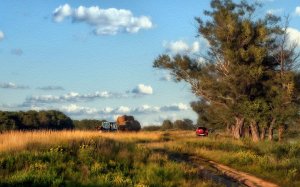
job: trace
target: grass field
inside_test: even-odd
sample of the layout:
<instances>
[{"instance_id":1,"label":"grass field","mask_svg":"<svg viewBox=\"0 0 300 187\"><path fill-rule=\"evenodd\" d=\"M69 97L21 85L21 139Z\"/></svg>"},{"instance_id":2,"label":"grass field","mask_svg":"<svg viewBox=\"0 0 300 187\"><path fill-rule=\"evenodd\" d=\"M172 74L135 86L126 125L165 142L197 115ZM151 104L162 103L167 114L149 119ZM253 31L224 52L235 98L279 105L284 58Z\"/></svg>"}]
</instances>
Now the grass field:
<instances>
[{"instance_id":1,"label":"grass field","mask_svg":"<svg viewBox=\"0 0 300 187\"><path fill-rule=\"evenodd\" d=\"M193 131L150 132L128 133L101 133L93 131L39 131L35 132L8 132L0 135L0 186L102 186L220 186L220 184L201 178L196 167L190 164L182 162L175 162L169 159L168 153L195 155L222 163L239 170L248 172L283 186L300 186L300 141L294 140L289 143L263 142L255 144L247 140L237 141L225 136L212 135L204 138L196 137ZM157 149L164 150L161 152L154 151Z\"/></svg>"},{"instance_id":2,"label":"grass field","mask_svg":"<svg viewBox=\"0 0 300 187\"><path fill-rule=\"evenodd\" d=\"M170 161L166 155L162 153L155 153L145 146L139 145L151 142L157 142L161 141L162 133L105 133L82 131L62 131L58 132L43 131L39 132L11 132L0 135L0 186L106 186L217 186L213 182L199 178L197 169L187 164Z\"/></svg>"}]
</instances>

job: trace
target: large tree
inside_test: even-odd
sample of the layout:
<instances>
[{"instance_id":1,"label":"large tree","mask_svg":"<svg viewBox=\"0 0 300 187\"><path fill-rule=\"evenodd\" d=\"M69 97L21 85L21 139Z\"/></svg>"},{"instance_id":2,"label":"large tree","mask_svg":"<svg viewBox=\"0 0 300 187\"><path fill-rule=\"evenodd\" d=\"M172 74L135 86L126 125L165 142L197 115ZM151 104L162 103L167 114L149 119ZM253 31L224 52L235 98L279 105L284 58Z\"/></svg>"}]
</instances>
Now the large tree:
<instances>
[{"instance_id":1,"label":"large tree","mask_svg":"<svg viewBox=\"0 0 300 187\"><path fill-rule=\"evenodd\" d=\"M259 141L262 137L263 139L267 128L272 129L275 123L283 123L296 117L298 109L297 99L299 84L293 65L296 61L295 48L289 48L286 43L286 32L279 23L279 18L272 15L268 14L263 17L259 17L254 13L259 4L248 4L245 0L238 3L233 2L230 0L212 0L211 5L212 10L203 12L209 17L205 22L199 18L196 19L199 25L198 34L207 40L209 45L204 61L200 63L197 58L186 55L179 55L171 56L167 54L160 55L154 62L154 67L170 70L172 75L179 81L183 80L189 83L194 94L198 96L201 102L192 104L193 109L201 108L200 112L205 112L210 115L198 114L208 118L215 118L208 120L221 122L230 128L234 137L238 139L244 136L245 123L251 130L251 136L254 141Z\"/></svg>"}]
</instances>

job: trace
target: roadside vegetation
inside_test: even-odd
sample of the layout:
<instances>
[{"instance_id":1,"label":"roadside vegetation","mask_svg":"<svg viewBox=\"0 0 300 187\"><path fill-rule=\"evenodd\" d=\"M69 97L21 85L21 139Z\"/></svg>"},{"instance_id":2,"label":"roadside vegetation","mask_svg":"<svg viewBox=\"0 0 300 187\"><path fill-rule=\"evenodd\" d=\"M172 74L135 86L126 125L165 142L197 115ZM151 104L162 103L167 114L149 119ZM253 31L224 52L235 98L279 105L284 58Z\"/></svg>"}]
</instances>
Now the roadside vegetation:
<instances>
[{"instance_id":1,"label":"roadside vegetation","mask_svg":"<svg viewBox=\"0 0 300 187\"><path fill-rule=\"evenodd\" d=\"M218 186L209 180L202 179L198 174L198 169L189 164L176 162L169 160L167 154L154 152L146 146L140 145L151 142L158 142L162 141L162 133L158 132L154 133L105 133L82 131L57 131L53 132L49 131L41 132L8 132L0 135L0 145L1 149L0 156L0 186L107 186Z\"/></svg>"},{"instance_id":2,"label":"roadside vegetation","mask_svg":"<svg viewBox=\"0 0 300 187\"><path fill-rule=\"evenodd\" d=\"M222 134L213 134L208 137L203 138L199 137L195 137L194 132L176 132L171 132L169 137L171 141L160 145L156 144L155 146L163 146L165 150L175 153L187 154L194 155L226 165L241 171L247 172L253 175L273 182L282 186L300 186L300 137L289 139L283 142L269 142L267 141L256 143L250 139L234 140L230 136Z\"/></svg>"},{"instance_id":3,"label":"roadside vegetation","mask_svg":"<svg viewBox=\"0 0 300 187\"><path fill-rule=\"evenodd\" d=\"M295 137L291 141L279 142L264 142L254 143L250 139L234 140L229 136L214 133L206 137L196 137L194 131L165 131L130 133L101 133L94 131L40 131L38 132L7 132L0 135L0 168L1 186L13 185L54 186L62 185L67 186L81 186L85 185L98 186L219 186L222 185L202 178L199 174L198 168L188 162L175 162L170 155L188 155L215 161L278 184L282 186L300 186L300 137Z\"/></svg>"}]
</instances>

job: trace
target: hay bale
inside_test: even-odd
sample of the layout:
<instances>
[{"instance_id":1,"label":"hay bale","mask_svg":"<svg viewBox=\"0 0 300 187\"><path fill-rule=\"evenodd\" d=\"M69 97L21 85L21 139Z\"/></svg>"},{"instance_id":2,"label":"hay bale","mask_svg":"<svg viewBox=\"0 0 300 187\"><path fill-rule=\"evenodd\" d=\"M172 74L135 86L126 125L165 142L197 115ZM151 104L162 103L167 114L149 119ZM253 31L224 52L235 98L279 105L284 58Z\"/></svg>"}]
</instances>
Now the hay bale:
<instances>
[{"instance_id":1,"label":"hay bale","mask_svg":"<svg viewBox=\"0 0 300 187\"><path fill-rule=\"evenodd\" d=\"M125 119L127 122L130 121L134 121L134 117L132 116L126 116L125 114Z\"/></svg>"},{"instance_id":2,"label":"hay bale","mask_svg":"<svg viewBox=\"0 0 300 187\"><path fill-rule=\"evenodd\" d=\"M118 116L117 120L117 124L120 125L125 125L126 123L126 116L124 115L122 116Z\"/></svg>"},{"instance_id":3,"label":"hay bale","mask_svg":"<svg viewBox=\"0 0 300 187\"><path fill-rule=\"evenodd\" d=\"M135 120L134 120L130 122L127 122L126 125L126 129L129 131L139 131L141 128L141 126L139 122Z\"/></svg>"}]
</instances>

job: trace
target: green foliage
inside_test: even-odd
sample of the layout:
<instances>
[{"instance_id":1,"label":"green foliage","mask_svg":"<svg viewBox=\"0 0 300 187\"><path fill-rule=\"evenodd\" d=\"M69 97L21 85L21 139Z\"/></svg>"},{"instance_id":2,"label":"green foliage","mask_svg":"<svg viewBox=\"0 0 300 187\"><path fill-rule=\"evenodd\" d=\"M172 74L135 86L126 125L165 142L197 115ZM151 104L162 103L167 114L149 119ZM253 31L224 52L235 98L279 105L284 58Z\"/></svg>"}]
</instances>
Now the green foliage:
<instances>
[{"instance_id":1,"label":"green foliage","mask_svg":"<svg viewBox=\"0 0 300 187\"><path fill-rule=\"evenodd\" d=\"M73 120L74 126L75 129L82 130L94 130L98 127L102 125L102 121L103 122L107 120L100 120L88 119L84 119L82 120Z\"/></svg>"},{"instance_id":2,"label":"green foliage","mask_svg":"<svg viewBox=\"0 0 300 187\"><path fill-rule=\"evenodd\" d=\"M203 12L209 17L205 23L201 18L195 18L199 25L198 30L198 35L206 39L209 45L204 63L199 63L195 57L191 56L178 54L171 56L167 54L163 54L154 59L153 68L168 69L177 81L183 80L191 85L192 92L199 97L200 101L191 103L193 110L199 114L198 124L206 124L214 126L233 124L236 120L235 126L240 128L233 128L237 132L241 134L243 125L239 126L238 121L253 122L258 125L254 130L259 133L259 128L268 126L273 119L277 125L283 124L290 125L298 118L299 104L300 79L298 70L296 67L298 55L296 46L291 47L287 43L287 31L279 24L280 18L269 14L259 18L255 15L258 4L250 4L245 1L237 2L230 0L211 0L211 10ZM243 133L236 137L242 137Z\"/></svg>"},{"instance_id":3,"label":"green foliage","mask_svg":"<svg viewBox=\"0 0 300 187\"><path fill-rule=\"evenodd\" d=\"M0 131L11 130L27 130L48 129L54 129L58 130L65 129L72 129L73 127L73 123L71 119L60 111L50 110L48 111L32 111L22 112L24 111L16 112L0 111Z\"/></svg>"},{"instance_id":4,"label":"green foliage","mask_svg":"<svg viewBox=\"0 0 300 187\"><path fill-rule=\"evenodd\" d=\"M173 124L172 121L171 121L167 119L168 120L164 120L161 126L161 129L164 130L172 129L173 128Z\"/></svg>"},{"instance_id":5,"label":"green foliage","mask_svg":"<svg viewBox=\"0 0 300 187\"><path fill-rule=\"evenodd\" d=\"M142 130L145 131L157 131L161 130L161 127L156 125L150 125L148 126L144 126Z\"/></svg>"}]
</instances>

